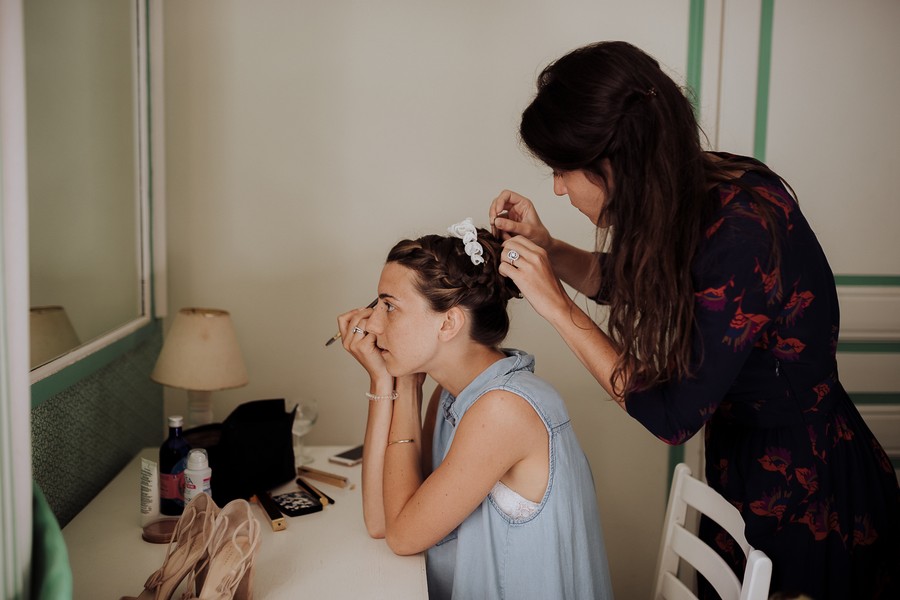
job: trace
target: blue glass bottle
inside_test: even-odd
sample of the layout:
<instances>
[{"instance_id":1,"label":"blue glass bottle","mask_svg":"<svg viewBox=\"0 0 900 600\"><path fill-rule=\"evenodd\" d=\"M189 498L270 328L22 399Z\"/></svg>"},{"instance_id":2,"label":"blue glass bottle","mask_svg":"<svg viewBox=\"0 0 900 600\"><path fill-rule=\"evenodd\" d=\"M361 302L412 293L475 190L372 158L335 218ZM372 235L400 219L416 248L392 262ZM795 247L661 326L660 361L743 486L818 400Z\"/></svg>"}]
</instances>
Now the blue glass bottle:
<instances>
[{"instance_id":1,"label":"blue glass bottle","mask_svg":"<svg viewBox=\"0 0 900 600\"><path fill-rule=\"evenodd\" d=\"M177 516L182 514L185 505L184 496L184 473L187 463L187 456L191 446L183 437L183 416L176 415L168 417L169 431L169 436L161 446L159 454L160 500L160 512L165 515Z\"/></svg>"}]
</instances>

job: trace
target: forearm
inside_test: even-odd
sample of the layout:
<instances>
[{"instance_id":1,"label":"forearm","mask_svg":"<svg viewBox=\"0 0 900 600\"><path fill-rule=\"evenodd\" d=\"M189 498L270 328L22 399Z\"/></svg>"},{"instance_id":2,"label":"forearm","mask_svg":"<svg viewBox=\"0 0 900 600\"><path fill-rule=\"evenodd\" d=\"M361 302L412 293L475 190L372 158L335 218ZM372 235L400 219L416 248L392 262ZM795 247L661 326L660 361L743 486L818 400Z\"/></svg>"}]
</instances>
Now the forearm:
<instances>
[{"instance_id":1,"label":"forearm","mask_svg":"<svg viewBox=\"0 0 900 600\"><path fill-rule=\"evenodd\" d=\"M612 341L589 316L568 298L565 306L547 318L575 355L610 396L614 400L624 409L624 398L613 390L613 373L619 353ZM623 380L618 387L622 388Z\"/></svg>"},{"instance_id":2,"label":"forearm","mask_svg":"<svg viewBox=\"0 0 900 600\"><path fill-rule=\"evenodd\" d=\"M411 385L405 381L398 380L397 387L398 396L395 402L387 444L384 451L383 493L384 501L385 535L392 548L392 533L395 533L396 524L403 509L422 484L423 478L421 459L422 430L421 421L421 411L422 395L421 385Z\"/></svg>"},{"instance_id":3,"label":"forearm","mask_svg":"<svg viewBox=\"0 0 900 600\"><path fill-rule=\"evenodd\" d=\"M362 490L364 519L368 533L375 538L383 538L385 534L385 523L383 497L383 483L384 457L390 429L393 405L390 399L369 400L367 425L364 440L364 451L362 467ZM370 387L370 394L389 397L393 390L393 382L384 382L380 386L373 383Z\"/></svg>"},{"instance_id":4,"label":"forearm","mask_svg":"<svg viewBox=\"0 0 900 600\"><path fill-rule=\"evenodd\" d=\"M593 253L573 246L563 241L554 239L548 249L548 254L555 273L564 282L586 296L593 298L600 289L601 279L597 255Z\"/></svg>"}]
</instances>

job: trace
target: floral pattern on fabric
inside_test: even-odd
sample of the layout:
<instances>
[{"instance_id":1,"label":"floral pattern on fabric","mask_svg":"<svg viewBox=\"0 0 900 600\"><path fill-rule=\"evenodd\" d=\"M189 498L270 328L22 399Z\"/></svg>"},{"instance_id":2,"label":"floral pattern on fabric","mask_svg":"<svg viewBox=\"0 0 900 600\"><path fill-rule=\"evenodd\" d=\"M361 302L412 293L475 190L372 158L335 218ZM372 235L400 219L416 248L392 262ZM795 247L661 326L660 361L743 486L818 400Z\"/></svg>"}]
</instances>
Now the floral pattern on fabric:
<instances>
[{"instance_id":1,"label":"floral pattern on fabric","mask_svg":"<svg viewBox=\"0 0 900 600\"><path fill-rule=\"evenodd\" d=\"M892 465L840 383L835 355L839 330L839 313L834 278L819 244L794 199L779 180L749 171L738 184L723 184L710 192L719 204L693 266L696 328L694 377L628 395L626 409L657 437L671 444L681 444L706 425L706 480L743 513L749 543L773 559L772 591L802 592L819 600L834 598L900 598L900 491ZM704 520L700 534L715 548L739 575L745 561L720 528ZM776 219L774 228L760 215L761 203L767 203ZM773 242L780 248L781 267L769 266Z\"/></svg>"}]
</instances>

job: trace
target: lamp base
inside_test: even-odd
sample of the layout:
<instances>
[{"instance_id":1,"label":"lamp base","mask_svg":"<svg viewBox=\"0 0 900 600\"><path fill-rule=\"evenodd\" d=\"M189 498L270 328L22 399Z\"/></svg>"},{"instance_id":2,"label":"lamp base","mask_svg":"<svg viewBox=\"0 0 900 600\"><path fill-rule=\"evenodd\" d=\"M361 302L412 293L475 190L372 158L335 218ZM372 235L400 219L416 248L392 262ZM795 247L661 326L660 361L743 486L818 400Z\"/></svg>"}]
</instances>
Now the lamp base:
<instances>
[{"instance_id":1,"label":"lamp base","mask_svg":"<svg viewBox=\"0 0 900 600\"><path fill-rule=\"evenodd\" d=\"M211 401L211 391L188 390L188 416L187 423L189 427L193 427L208 424L213 422L213 417Z\"/></svg>"}]
</instances>

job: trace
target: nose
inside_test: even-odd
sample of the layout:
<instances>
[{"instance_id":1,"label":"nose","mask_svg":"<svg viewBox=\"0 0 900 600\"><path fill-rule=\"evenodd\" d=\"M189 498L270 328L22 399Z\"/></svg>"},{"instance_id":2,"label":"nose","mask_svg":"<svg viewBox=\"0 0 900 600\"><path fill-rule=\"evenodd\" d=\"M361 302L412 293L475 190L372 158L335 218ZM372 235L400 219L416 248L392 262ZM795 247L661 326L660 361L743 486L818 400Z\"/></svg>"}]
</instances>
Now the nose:
<instances>
[{"instance_id":1,"label":"nose","mask_svg":"<svg viewBox=\"0 0 900 600\"><path fill-rule=\"evenodd\" d=\"M373 312L366 322L366 330L377 335L382 332L381 321L382 320L381 313L384 312L382 303L380 302L373 308Z\"/></svg>"},{"instance_id":2,"label":"nose","mask_svg":"<svg viewBox=\"0 0 900 600\"><path fill-rule=\"evenodd\" d=\"M553 190L555 195L560 196L566 195L567 193L566 187L562 179L559 175L554 175L553 180Z\"/></svg>"}]
</instances>

